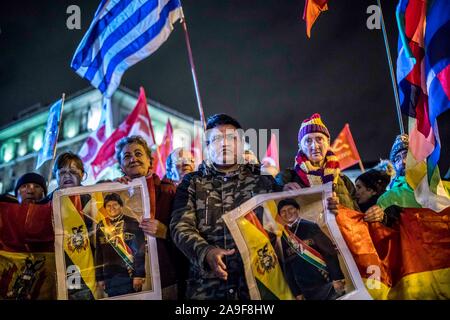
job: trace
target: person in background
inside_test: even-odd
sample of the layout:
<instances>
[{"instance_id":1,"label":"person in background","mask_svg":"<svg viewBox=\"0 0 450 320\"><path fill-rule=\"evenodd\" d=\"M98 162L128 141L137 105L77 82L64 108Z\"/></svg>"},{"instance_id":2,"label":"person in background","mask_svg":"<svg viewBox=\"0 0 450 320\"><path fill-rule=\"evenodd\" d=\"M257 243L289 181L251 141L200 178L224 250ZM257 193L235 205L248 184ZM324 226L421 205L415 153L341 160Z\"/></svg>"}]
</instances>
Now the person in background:
<instances>
[{"instance_id":1,"label":"person in background","mask_svg":"<svg viewBox=\"0 0 450 320\"><path fill-rule=\"evenodd\" d=\"M15 188L15 195L19 204L25 204L36 203L42 201L46 197L47 193L47 188L46 183L44 177L37 173L32 172L22 175L17 181Z\"/></svg>"},{"instance_id":2,"label":"person in background","mask_svg":"<svg viewBox=\"0 0 450 320\"><path fill-rule=\"evenodd\" d=\"M195 162L192 153L188 150L181 148L175 148L169 155L166 161L166 176L162 179L167 179L171 181L177 185L181 182L185 175L194 171L195 167Z\"/></svg>"}]
</instances>

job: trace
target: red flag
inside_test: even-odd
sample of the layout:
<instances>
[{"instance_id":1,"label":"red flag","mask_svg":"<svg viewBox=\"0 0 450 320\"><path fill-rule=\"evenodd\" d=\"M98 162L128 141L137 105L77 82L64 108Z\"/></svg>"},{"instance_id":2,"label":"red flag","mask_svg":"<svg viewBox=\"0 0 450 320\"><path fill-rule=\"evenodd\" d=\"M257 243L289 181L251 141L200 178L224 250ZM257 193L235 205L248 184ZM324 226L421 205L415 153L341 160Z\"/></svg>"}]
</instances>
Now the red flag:
<instances>
[{"instance_id":1,"label":"red flag","mask_svg":"<svg viewBox=\"0 0 450 320\"><path fill-rule=\"evenodd\" d=\"M268 161L272 164L270 165L276 166L278 170L280 170L279 161L279 156L277 140L276 135L272 132L268 148L267 148L265 157L262 160L262 162Z\"/></svg>"},{"instance_id":2,"label":"red flag","mask_svg":"<svg viewBox=\"0 0 450 320\"><path fill-rule=\"evenodd\" d=\"M306 24L306 30L308 38L310 38L311 34L311 29L316 20L320 14L321 12L329 10L327 4L328 0L305 0L305 4L303 16L303 20L305 20Z\"/></svg>"},{"instance_id":3,"label":"red flag","mask_svg":"<svg viewBox=\"0 0 450 320\"><path fill-rule=\"evenodd\" d=\"M202 139L202 132L200 131L198 131L194 139L191 144L191 153L193 154L195 161L195 168L196 168L200 165L203 160L203 155L202 142L201 137Z\"/></svg>"},{"instance_id":4,"label":"red flag","mask_svg":"<svg viewBox=\"0 0 450 320\"><path fill-rule=\"evenodd\" d=\"M163 178L166 172L166 166L165 168L166 161L169 155L173 149L173 128L169 119L166 124L165 132L161 144L158 146L157 151L156 159L158 160L154 165L153 171L161 178Z\"/></svg>"},{"instance_id":5,"label":"red flag","mask_svg":"<svg viewBox=\"0 0 450 320\"><path fill-rule=\"evenodd\" d=\"M332 151L337 155L338 161L340 165L340 169L343 170L356 164L361 160L355 144L348 124L345 124L343 129L333 143L331 147Z\"/></svg>"},{"instance_id":6,"label":"red flag","mask_svg":"<svg viewBox=\"0 0 450 320\"><path fill-rule=\"evenodd\" d=\"M111 166L116 162L115 155L115 144L124 137L134 135L140 135L146 140L149 146L151 146L155 144L154 134L149 113L144 89L141 86L140 90L140 94L135 107L131 113L127 117L124 121L111 135L104 143L99 150L96 157L92 162L91 165L94 177L96 179L103 170Z\"/></svg>"}]
</instances>

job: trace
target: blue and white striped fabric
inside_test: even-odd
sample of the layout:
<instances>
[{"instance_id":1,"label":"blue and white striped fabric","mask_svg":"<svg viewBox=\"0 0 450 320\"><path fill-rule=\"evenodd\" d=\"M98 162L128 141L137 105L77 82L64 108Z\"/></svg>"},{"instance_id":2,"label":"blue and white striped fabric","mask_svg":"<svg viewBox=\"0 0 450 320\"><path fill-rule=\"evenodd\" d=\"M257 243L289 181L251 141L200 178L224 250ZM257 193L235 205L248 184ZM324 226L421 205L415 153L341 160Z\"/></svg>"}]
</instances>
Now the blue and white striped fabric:
<instances>
[{"instance_id":1,"label":"blue and white striped fabric","mask_svg":"<svg viewBox=\"0 0 450 320\"><path fill-rule=\"evenodd\" d=\"M114 92L119 85L122 75L128 68L156 51L167 39L173 29L173 24L183 16L180 0L103 0L98 8L90 27L77 49L70 66L82 77L90 81L92 85L100 90L104 96L111 97Z\"/></svg>"}]
</instances>

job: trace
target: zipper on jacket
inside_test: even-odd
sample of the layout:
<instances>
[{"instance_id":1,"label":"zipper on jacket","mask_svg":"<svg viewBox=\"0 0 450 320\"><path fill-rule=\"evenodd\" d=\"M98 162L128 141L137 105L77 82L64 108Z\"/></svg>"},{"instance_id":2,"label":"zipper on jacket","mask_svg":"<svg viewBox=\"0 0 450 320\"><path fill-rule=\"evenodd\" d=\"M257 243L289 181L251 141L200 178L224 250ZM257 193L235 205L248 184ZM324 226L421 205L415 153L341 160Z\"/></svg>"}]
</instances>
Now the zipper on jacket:
<instances>
[{"instance_id":1,"label":"zipper on jacket","mask_svg":"<svg viewBox=\"0 0 450 320\"><path fill-rule=\"evenodd\" d=\"M205 205L205 225L208 225L208 218L209 212L208 214L209 204L209 191L207 191Z\"/></svg>"}]
</instances>

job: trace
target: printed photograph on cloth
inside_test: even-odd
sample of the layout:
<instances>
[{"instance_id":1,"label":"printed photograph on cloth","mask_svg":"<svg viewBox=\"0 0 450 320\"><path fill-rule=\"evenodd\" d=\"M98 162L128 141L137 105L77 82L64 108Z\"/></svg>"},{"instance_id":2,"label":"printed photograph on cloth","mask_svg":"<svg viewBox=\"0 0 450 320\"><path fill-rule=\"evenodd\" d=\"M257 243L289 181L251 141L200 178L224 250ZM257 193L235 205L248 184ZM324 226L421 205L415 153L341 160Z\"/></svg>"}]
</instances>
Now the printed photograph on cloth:
<instances>
[{"instance_id":1,"label":"printed photograph on cloth","mask_svg":"<svg viewBox=\"0 0 450 320\"><path fill-rule=\"evenodd\" d=\"M118 183L103 183L92 186L63 189L55 192L53 204L55 232L55 253L58 289L58 299L79 300L106 299L161 299L160 279L155 238L146 237L139 225L142 219L151 217L149 200L145 179L135 179L127 185Z\"/></svg>"},{"instance_id":2,"label":"printed photograph on cloth","mask_svg":"<svg viewBox=\"0 0 450 320\"><path fill-rule=\"evenodd\" d=\"M326 199L331 195L331 184L321 186L256 196L224 216L224 220L231 232L244 262L246 278L251 298L259 300L326 300L349 299L371 299L361 279L359 272L336 223L334 215L325 210Z\"/></svg>"}]
</instances>

